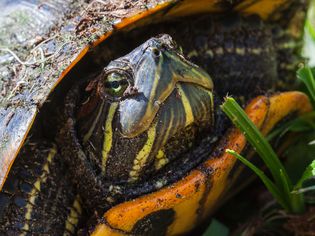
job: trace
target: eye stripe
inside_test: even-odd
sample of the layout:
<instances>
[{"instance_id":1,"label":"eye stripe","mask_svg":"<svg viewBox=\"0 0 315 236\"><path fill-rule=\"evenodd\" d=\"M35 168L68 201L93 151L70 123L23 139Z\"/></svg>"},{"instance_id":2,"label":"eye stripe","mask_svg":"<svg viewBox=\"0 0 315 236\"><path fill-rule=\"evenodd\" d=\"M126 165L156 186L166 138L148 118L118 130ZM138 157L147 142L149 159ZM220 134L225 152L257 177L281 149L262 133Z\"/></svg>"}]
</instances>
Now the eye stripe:
<instances>
[{"instance_id":1,"label":"eye stripe","mask_svg":"<svg viewBox=\"0 0 315 236\"><path fill-rule=\"evenodd\" d=\"M104 139L102 153L102 173L105 174L106 170L106 164L108 157L108 155L112 147L113 132L113 128L112 124L114 116L115 113L118 106L118 103L112 103L109 108L108 113L105 124Z\"/></svg>"}]
</instances>

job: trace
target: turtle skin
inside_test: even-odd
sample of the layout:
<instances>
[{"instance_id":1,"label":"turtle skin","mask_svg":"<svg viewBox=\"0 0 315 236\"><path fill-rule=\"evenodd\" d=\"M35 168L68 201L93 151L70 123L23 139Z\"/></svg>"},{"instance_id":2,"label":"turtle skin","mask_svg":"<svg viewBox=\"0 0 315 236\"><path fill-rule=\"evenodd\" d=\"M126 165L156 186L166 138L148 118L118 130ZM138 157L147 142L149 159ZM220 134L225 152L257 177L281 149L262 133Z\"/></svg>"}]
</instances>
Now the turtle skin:
<instances>
[{"instance_id":1,"label":"turtle skin","mask_svg":"<svg viewBox=\"0 0 315 236\"><path fill-rule=\"evenodd\" d=\"M48 144L42 141L36 142L32 143L27 142L13 166L6 182L0 193L0 235L71 235L75 232L82 215L81 200L77 195L67 173L67 168L58 153L55 145Z\"/></svg>"}]
</instances>

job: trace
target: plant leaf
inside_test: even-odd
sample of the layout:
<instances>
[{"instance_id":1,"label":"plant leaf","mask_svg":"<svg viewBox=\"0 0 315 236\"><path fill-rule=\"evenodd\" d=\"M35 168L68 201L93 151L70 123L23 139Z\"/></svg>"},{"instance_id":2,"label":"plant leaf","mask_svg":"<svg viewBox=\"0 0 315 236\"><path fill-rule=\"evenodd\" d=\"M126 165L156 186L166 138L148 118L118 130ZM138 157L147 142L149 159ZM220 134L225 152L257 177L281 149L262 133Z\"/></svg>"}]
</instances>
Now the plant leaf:
<instances>
[{"instance_id":1,"label":"plant leaf","mask_svg":"<svg viewBox=\"0 0 315 236\"><path fill-rule=\"evenodd\" d=\"M237 127L243 132L245 136L248 141L253 147L257 152L264 162L270 171L274 179L276 184L281 191L282 198L284 199L284 185L288 185L290 189L292 189L292 185L290 180L282 164L274 151L271 146L261 133L253 123L248 117L247 115L234 99L230 97L226 97L224 102L221 106L221 108L234 124ZM283 182L284 180L279 171L279 170L283 170L283 172L286 183Z\"/></svg>"},{"instance_id":2,"label":"plant leaf","mask_svg":"<svg viewBox=\"0 0 315 236\"><path fill-rule=\"evenodd\" d=\"M309 96L313 105L315 106L315 80L312 71L309 67L302 67L304 68L300 68L297 72L297 76L305 85L308 91Z\"/></svg>"},{"instance_id":3,"label":"plant leaf","mask_svg":"<svg viewBox=\"0 0 315 236\"><path fill-rule=\"evenodd\" d=\"M275 184L265 175L263 171L254 165L245 158L233 150L227 149L226 152L232 155L238 159L245 165L255 172L257 176L261 179L267 188L274 197L282 207L288 210L288 208L289 208L287 203L284 199L281 193Z\"/></svg>"},{"instance_id":4,"label":"plant leaf","mask_svg":"<svg viewBox=\"0 0 315 236\"><path fill-rule=\"evenodd\" d=\"M315 176L315 161L314 159L306 169L297 183L294 187L294 190L296 190L300 188L302 188L303 182Z\"/></svg>"}]
</instances>

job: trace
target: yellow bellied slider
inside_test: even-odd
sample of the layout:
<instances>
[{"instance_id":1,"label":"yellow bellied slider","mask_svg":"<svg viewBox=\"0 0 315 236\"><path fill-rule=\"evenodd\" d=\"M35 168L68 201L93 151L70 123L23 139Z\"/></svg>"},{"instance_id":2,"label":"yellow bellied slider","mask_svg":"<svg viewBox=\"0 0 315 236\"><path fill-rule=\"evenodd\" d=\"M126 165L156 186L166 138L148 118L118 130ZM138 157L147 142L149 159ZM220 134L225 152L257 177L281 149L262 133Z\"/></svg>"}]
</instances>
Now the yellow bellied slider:
<instances>
[{"instance_id":1,"label":"yellow bellied slider","mask_svg":"<svg viewBox=\"0 0 315 236\"><path fill-rule=\"evenodd\" d=\"M230 87L233 94L242 96L243 85L246 100L270 87L282 88L289 83L296 66L301 60L295 52L299 47L301 32L295 28L303 21L307 3L284 0L270 1L266 0L214 1L210 0L180 1L168 1L130 2L106 4L102 1L82 2L64 2L52 1L46 4L18 2L6 5L6 20L1 20L2 28L11 29L0 39L6 47L1 48L3 62L1 68L6 84L2 86L0 118L0 170L2 216L12 206L10 202L16 188L9 187L18 183L9 180L20 175L21 169L10 171L15 158L25 167L31 163L22 161L33 151L41 171L32 176L30 186L21 189L27 193L24 200L14 198L15 205L25 208L22 219L5 222L0 232L12 232L55 233L51 223L47 231L33 223L33 206L38 200L28 196L44 190L41 184L55 186L56 180L45 177L45 173L51 173L56 169L66 170L70 166L69 174L63 179L75 183L62 186L73 192L69 198L64 192L58 206L66 205L63 226L55 227L70 234L75 233L81 214L91 216L92 207L97 203L96 210L106 210L102 223L97 225L93 234L98 235L150 234L157 232L174 235L188 232L213 211L220 197L229 187L229 174L236 160L219 151L229 148L242 152L246 143L242 134L233 129L227 131L224 127L224 138L219 132L214 136L221 141L208 141L217 147L206 151L207 158L201 158L183 172L177 171L170 179L156 178L153 187L146 186L145 179L159 173L170 162L194 148L194 139L201 139L199 133L213 129L215 102L213 92L218 84L218 93L221 97ZM257 97L247 107L247 113L265 135L281 120L291 114L299 114L309 111L311 107L306 96L298 92L288 92L275 95ZM152 62L152 54L160 58L161 52L163 60L160 65L153 75L160 75L166 70L171 76L169 82L160 84L153 79L149 84L143 82ZM81 75L77 68L84 69L91 67L88 61L93 60L92 66L107 63L120 56L123 60L115 60L89 81L72 78ZM188 60L169 36L160 36L149 40L127 56L122 56L145 40L160 33L168 33L182 46ZM134 105L134 101L141 101L137 94L141 91L146 98L151 96L144 91L154 91L158 94L141 108ZM251 80L239 82L241 86L233 90L233 82L220 77L226 75L227 79L242 77L244 70ZM176 127L175 131L169 131L175 138L152 145L158 136L167 136L167 127ZM57 145L31 145L35 139L37 144L43 137L49 141L56 141ZM214 31L195 37L208 23L213 25ZM56 164L56 168L49 168L54 157L65 158L65 163ZM175 115L183 118L175 125L169 124L172 109ZM35 121L34 138L30 138L26 147L22 147ZM119 113L120 125L115 131L112 126L117 109ZM11 27L14 21L26 25L17 37L17 28ZM41 109L53 115L52 123L46 120L50 115L36 117ZM65 139L73 136L77 126L79 137L74 141ZM158 108L168 103L165 118ZM48 199L37 214L47 212ZM94 174L86 167L87 163L98 168ZM102 130L104 141L99 143L96 137ZM138 141L129 143L121 140L138 138L142 134ZM98 186L103 185L100 179L106 179L106 191ZM173 158L165 157L165 153L172 157L175 149L181 150ZM255 79L266 79L257 88ZM177 100L182 104L180 109L172 107ZM193 90L189 87L180 83L196 84ZM57 106L56 111L50 112L58 102L66 105ZM127 164L122 162L129 154L131 160ZM170 140L172 147L160 147ZM110 105L106 106L98 99L109 101ZM255 63L245 66L245 62L252 59ZM116 139L114 131L121 134L122 138ZM140 69L144 73L137 79L136 75ZM58 115L64 110L66 115L59 119ZM117 151L112 148L113 139L117 145ZM149 47L151 54L143 59ZM191 38L196 39L193 44L187 43ZM246 59L234 63L238 57ZM78 141L82 147L72 146ZM158 126L165 121L169 126ZM181 142L177 141L181 136L186 138ZM192 20L202 14L199 21ZM89 117L99 117L90 122ZM55 196L58 200L58 191L54 190ZM60 170L53 175L61 176ZM119 156L119 161L110 160ZM111 193L104 196L103 190ZM126 91L119 90L126 85ZM93 149L101 151L96 155ZM150 151L156 148L154 156ZM210 75L197 66L203 67ZM88 153L86 162L84 151ZM173 100L165 102L170 96ZM97 159L98 155L102 156L102 160ZM190 30L177 32L185 28ZM201 54L206 56L198 60ZM72 89L72 83L78 86ZM45 129L57 129L52 132ZM204 19L209 14L211 19ZM104 118L101 111L106 111ZM155 160L145 163L150 158ZM137 181L142 181L139 188ZM212 68L207 68L213 62ZM103 123L98 127L98 121ZM83 206L78 206L82 200Z\"/></svg>"}]
</instances>

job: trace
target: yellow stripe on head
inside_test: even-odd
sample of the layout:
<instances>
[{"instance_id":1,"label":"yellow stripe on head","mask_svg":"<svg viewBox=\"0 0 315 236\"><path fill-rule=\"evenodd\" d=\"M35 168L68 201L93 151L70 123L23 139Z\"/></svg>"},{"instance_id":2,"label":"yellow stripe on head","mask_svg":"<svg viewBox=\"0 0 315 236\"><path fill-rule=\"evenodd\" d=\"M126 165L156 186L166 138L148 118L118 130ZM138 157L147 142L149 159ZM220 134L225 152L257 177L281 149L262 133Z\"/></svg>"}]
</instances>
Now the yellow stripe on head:
<instances>
[{"instance_id":1,"label":"yellow stripe on head","mask_svg":"<svg viewBox=\"0 0 315 236\"><path fill-rule=\"evenodd\" d=\"M185 115L186 123L185 125L187 126L192 123L193 123L194 119L194 117L192 109L189 101L187 97L180 84L177 84L177 87L180 93L181 98L183 106L185 111Z\"/></svg>"},{"instance_id":2,"label":"yellow stripe on head","mask_svg":"<svg viewBox=\"0 0 315 236\"><path fill-rule=\"evenodd\" d=\"M105 174L106 168L106 164L108 157L110 151L112 147L113 131L113 129L112 124L115 113L118 106L118 103L112 103L109 108L105 124L104 139L103 147L102 152L102 170L103 174Z\"/></svg>"},{"instance_id":3,"label":"yellow stripe on head","mask_svg":"<svg viewBox=\"0 0 315 236\"><path fill-rule=\"evenodd\" d=\"M145 165L148 157L149 157L150 154L155 140L156 134L156 128L157 124L156 123L151 127L150 127L147 133L147 140L143 147L142 148L138 153L134 161L132 169L129 174L129 182L132 182L138 179L139 175L139 174Z\"/></svg>"}]
</instances>

